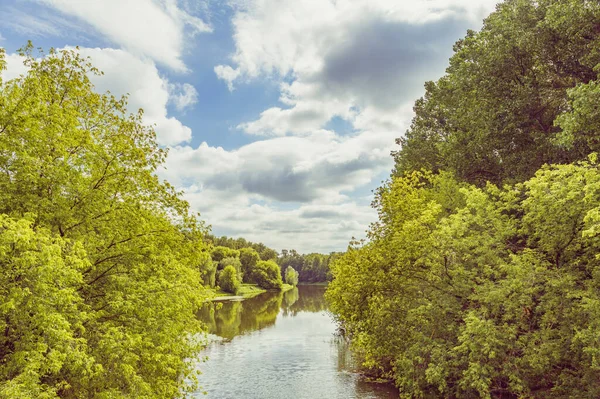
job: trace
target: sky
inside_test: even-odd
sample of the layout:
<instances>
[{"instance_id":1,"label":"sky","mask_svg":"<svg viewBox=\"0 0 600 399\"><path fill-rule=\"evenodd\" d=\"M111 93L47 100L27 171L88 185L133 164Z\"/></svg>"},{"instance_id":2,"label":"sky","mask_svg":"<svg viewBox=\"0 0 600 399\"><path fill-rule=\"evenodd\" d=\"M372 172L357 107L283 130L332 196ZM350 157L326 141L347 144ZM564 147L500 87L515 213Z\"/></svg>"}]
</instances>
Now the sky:
<instances>
[{"instance_id":1,"label":"sky","mask_svg":"<svg viewBox=\"0 0 600 399\"><path fill-rule=\"evenodd\" d=\"M352 237L363 238L370 223L378 218L371 205L374 190L389 177L394 162L389 152L399 149L394 140L402 136L411 123L413 102L424 94L424 81L437 79L443 75L455 41L463 37L468 29L480 29L483 18L495 9L495 0L47 0L1 0L0 5L0 44L7 52L8 69L2 74L5 80L26 72L15 51L31 40L36 47L61 49L77 46L105 75L92 78L97 91L129 96L129 110L144 109L144 123L154 125L160 145L169 149L168 159L158 174L184 192L184 196L215 233L262 243L277 250L295 249L302 253L344 251Z\"/></svg>"}]
</instances>

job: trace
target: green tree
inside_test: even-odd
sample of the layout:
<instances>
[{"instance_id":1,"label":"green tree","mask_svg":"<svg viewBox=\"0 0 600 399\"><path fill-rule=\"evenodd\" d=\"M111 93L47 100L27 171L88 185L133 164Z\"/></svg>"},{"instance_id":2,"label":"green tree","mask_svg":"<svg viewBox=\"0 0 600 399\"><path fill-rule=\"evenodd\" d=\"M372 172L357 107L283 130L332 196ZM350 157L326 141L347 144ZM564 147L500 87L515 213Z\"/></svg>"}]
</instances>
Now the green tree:
<instances>
[{"instance_id":1,"label":"green tree","mask_svg":"<svg viewBox=\"0 0 600 399\"><path fill-rule=\"evenodd\" d=\"M268 289L281 289L283 284L281 273L279 266L273 261L261 261L257 263L252 274L251 278L253 282L263 288Z\"/></svg>"},{"instance_id":2,"label":"green tree","mask_svg":"<svg viewBox=\"0 0 600 399\"><path fill-rule=\"evenodd\" d=\"M199 253L198 258L199 263L198 266L201 276L201 282L204 286L213 288L215 285L215 278L217 266L212 260L210 253L206 251Z\"/></svg>"},{"instance_id":3,"label":"green tree","mask_svg":"<svg viewBox=\"0 0 600 399\"><path fill-rule=\"evenodd\" d=\"M278 253L274 250L270 248L263 246L264 247L258 250L261 260L266 261L273 260L277 259Z\"/></svg>"},{"instance_id":4,"label":"green tree","mask_svg":"<svg viewBox=\"0 0 600 399\"><path fill-rule=\"evenodd\" d=\"M600 20L600 8L597 3L584 0L505 0L486 20L480 32L469 31L465 38L457 42L446 75L437 81L426 83L426 95L415 104L415 117L405 137L398 140L402 147L395 155L397 174L420 169L453 171L459 179L482 186L488 181L495 183L523 181L531 177L544 163L563 163L583 159L598 146L585 138L595 133L593 129L580 129L572 124L565 138L562 130L567 122L556 124L557 118L566 110L568 96L571 92L576 109L583 102L594 103L593 97L586 98L585 89L571 91L579 84L585 85L597 79L596 65L600 62L600 33L596 28Z\"/></svg>"},{"instance_id":5,"label":"green tree","mask_svg":"<svg viewBox=\"0 0 600 399\"><path fill-rule=\"evenodd\" d=\"M369 232L369 242L352 246L333 266L334 279L328 288L327 297L346 330L353 337L353 345L371 371L394 379L405 397L417 397L436 392L443 397L501 397L562 398L573 397L592 398L600 394L600 385L596 379L600 347L594 334L600 319L595 306L600 303L598 264L600 213L600 174L593 157L591 162L543 168L528 182L500 189L490 185L483 190L453 182L450 176L417 173L394 179L379 191L376 202L381 217ZM452 184L459 189L461 199L457 201L449 188Z\"/></svg>"},{"instance_id":6,"label":"green tree","mask_svg":"<svg viewBox=\"0 0 600 399\"><path fill-rule=\"evenodd\" d=\"M235 294L239 291L240 285L240 281L238 277L238 273L235 267L230 264L223 269L219 275L219 285L222 290Z\"/></svg>"},{"instance_id":7,"label":"green tree","mask_svg":"<svg viewBox=\"0 0 600 399\"><path fill-rule=\"evenodd\" d=\"M598 75L600 60L600 3L583 0L505 0L486 20L480 33L471 31L456 44L445 77L426 84L426 96L415 103L415 119L397 151L395 175L377 191L374 203L380 219L371 226L365 242L352 242L347 252L332 263L333 280L326 291L328 299L368 371L394 380L403 397L595 398L600 395L598 379L600 345L597 338L599 294L598 252L600 225L599 171L596 153L585 160L589 152L598 149L597 133L600 126Z\"/></svg>"},{"instance_id":8,"label":"green tree","mask_svg":"<svg viewBox=\"0 0 600 399\"><path fill-rule=\"evenodd\" d=\"M289 284L295 287L298 283L298 273L293 267L289 266L288 266L285 271L285 283Z\"/></svg>"},{"instance_id":9,"label":"green tree","mask_svg":"<svg viewBox=\"0 0 600 399\"><path fill-rule=\"evenodd\" d=\"M258 262L261 260L258 253L252 248L240 248L240 260L242 267L243 274L245 281L248 280Z\"/></svg>"},{"instance_id":10,"label":"green tree","mask_svg":"<svg viewBox=\"0 0 600 399\"><path fill-rule=\"evenodd\" d=\"M225 267L232 266L236 270L236 274L239 281L243 281L243 278L244 274L242 270L242 265L240 259L235 257L229 257L225 258L219 262L218 269L223 271Z\"/></svg>"},{"instance_id":11,"label":"green tree","mask_svg":"<svg viewBox=\"0 0 600 399\"><path fill-rule=\"evenodd\" d=\"M325 254L312 253L308 254L300 254L293 249L288 251L288 250L283 249L277 261L283 271L288 267L294 268L299 273L299 281L306 282L324 282L330 280L330 274L329 267L331 260L335 258L338 254L332 253L327 255Z\"/></svg>"},{"instance_id":12,"label":"green tree","mask_svg":"<svg viewBox=\"0 0 600 399\"><path fill-rule=\"evenodd\" d=\"M212 249L211 254L213 261L220 262L225 258L239 258L240 254L241 253L237 250L230 248L222 246L217 246Z\"/></svg>"},{"instance_id":13,"label":"green tree","mask_svg":"<svg viewBox=\"0 0 600 399\"><path fill-rule=\"evenodd\" d=\"M155 173L167 153L157 145L153 129L141 124L141 112L130 116L126 109L126 99L96 93L88 78L89 74L100 73L74 50L52 51L47 55L34 55L28 46L22 53L28 72L21 77L0 84L0 213L18 220L27 213L33 229L43 235L49 234L78 249L74 258L62 260L72 269L64 270L58 249L54 249L47 267L56 266L58 287L65 288L64 299L76 291L78 297L68 307L59 294L54 305L49 296L53 289L47 277L42 277L35 291L55 307L55 326L61 330L72 320L73 338L70 355L38 347L52 363L51 367L42 366L46 360L29 358L20 351L36 339L40 342L51 340L69 342L71 333L66 329L63 337L51 336L55 331L38 328L25 335L10 335L0 350L0 389L6 397L20 397L20 389L47 391L46 397L77 398L174 398L194 388L195 372L191 361L201 349L201 343L189 338L202 331L195 314L204 299L200 285L199 256L203 249L202 237L206 229L189 210L189 206L170 185L159 180ZM6 331L19 331L24 318L11 316L3 321ZM1 262L2 275L11 275L22 284L37 284L15 274L9 263ZM15 378L26 370L15 366L15 361L37 369L26 382ZM17 302L4 295L0 299L1 309L10 309ZM22 267L38 255L31 251Z\"/></svg>"},{"instance_id":14,"label":"green tree","mask_svg":"<svg viewBox=\"0 0 600 399\"><path fill-rule=\"evenodd\" d=\"M69 383L74 383L87 374L92 377L101 375L101 371L86 347L86 341L80 337L88 321L87 312L88 308L78 290L83 281L83 272L91 265L81 243L71 243L42 228L33 228L33 218L15 220L1 214L0 219L0 262L2 269L0 276L0 329L4 332L0 337L0 398L53 398L62 396L67 392Z\"/></svg>"}]
</instances>

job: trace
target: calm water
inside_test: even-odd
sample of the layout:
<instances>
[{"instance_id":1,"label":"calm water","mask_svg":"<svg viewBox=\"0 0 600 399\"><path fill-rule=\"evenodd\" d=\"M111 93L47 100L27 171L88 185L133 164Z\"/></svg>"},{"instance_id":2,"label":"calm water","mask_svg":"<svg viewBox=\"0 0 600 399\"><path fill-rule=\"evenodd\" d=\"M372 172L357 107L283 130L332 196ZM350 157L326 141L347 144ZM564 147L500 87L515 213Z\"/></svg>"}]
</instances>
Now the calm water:
<instances>
[{"instance_id":1,"label":"calm water","mask_svg":"<svg viewBox=\"0 0 600 399\"><path fill-rule=\"evenodd\" d=\"M240 399L260 399L279 398L302 399L398 398L398 392L391 386L367 383L354 373L355 365L344 341L334 335L336 328L327 309L324 299L324 287L314 286L302 286L283 293L266 293L251 299L208 304L199 316L207 324L210 333L222 338L208 346L204 353L210 359L199 366L202 371L201 383L206 396L198 391L197 398Z\"/></svg>"}]
</instances>

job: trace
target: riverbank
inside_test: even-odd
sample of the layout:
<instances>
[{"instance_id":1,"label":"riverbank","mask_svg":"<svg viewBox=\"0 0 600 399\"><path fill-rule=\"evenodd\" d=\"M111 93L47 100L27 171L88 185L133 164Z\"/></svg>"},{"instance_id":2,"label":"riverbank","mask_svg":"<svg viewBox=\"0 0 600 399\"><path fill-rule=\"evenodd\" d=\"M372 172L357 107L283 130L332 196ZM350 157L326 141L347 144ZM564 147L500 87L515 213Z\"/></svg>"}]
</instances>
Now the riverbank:
<instances>
[{"instance_id":1,"label":"riverbank","mask_svg":"<svg viewBox=\"0 0 600 399\"><path fill-rule=\"evenodd\" d=\"M322 282L299 282L298 285L307 286L326 286L330 283L328 281L324 281Z\"/></svg>"},{"instance_id":2,"label":"riverbank","mask_svg":"<svg viewBox=\"0 0 600 399\"><path fill-rule=\"evenodd\" d=\"M263 293L268 292L268 290L262 288L255 284L242 284L237 294L234 294L220 290L212 290L215 296L209 299L212 301L231 300L238 300L252 298ZM292 285L287 284L283 284L281 291L284 292L294 288Z\"/></svg>"}]
</instances>

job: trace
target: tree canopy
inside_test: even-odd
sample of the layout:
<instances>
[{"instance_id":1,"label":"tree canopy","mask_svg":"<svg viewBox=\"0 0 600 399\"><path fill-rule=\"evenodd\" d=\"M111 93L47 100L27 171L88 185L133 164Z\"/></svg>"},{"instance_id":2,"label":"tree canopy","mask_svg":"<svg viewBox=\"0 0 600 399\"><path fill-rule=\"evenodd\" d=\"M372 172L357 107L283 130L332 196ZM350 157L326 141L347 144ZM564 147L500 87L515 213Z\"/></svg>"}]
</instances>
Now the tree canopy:
<instances>
[{"instance_id":1,"label":"tree canopy","mask_svg":"<svg viewBox=\"0 0 600 399\"><path fill-rule=\"evenodd\" d=\"M274 261L270 260L271 261L259 261L253 270L250 278L252 282L265 289L281 289L283 284L280 267Z\"/></svg>"},{"instance_id":2,"label":"tree canopy","mask_svg":"<svg viewBox=\"0 0 600 399\"><path fill-rule=\"evenodd\" d=\"M597 66L600 62L599 42L600 7L597 2L582 0L508 0L498 5L497 11L487 18L480 32L469 31L465 38L457 42L446 75L437 81L426 83L426 95L416 102L414 108L416 115L406 135L398 140L402 148L395 153L397 174L421 169L453 171L459 179L482 186L488 181L495 183L523 181L531 177L544 163L567 163L585 158L589 152L599 150L593 125L598 123L598 112L592 110L596 91ZM571 118L586 115L577 123Z\"/></svg>"},{"instance_id":3,"label":"tree canopy","mask_svg":"<svg viewBox=\"0 0 600 399\"><path fill-rule=\"evenodd\" d=\"M0 396L12 398L171 398L183 395L193 387L195 369L190 361L200 349L199 342L190 338L202 330L194 314L203 300L199 265L206 246L201 239L206 230L177 191L167 183L159 180L155 172L165 159L166 151L157 145L154 129L141 123L141 112L131 115L126 111L126 99L96 93L89 79L90 74L100 73L73 49L35 55L30 45L21 52L28 72L18 78L0 83L0 216L0 263L3 294L0 298L3 336L0 340ZM0 50L0 67L5 64Z\"/></svg>"},{"instance_id":4,"label":"tree canopy","mask_svg":"<svg viewBox=\"0 0 600 399\"><path fill-rule=\"evenodd\" d=\"M439 81L426 83L426 95L415 103L415 117L395 156L396 165L392 178L376 192L374 204L380 218L370 227L366 242L352 242L347 252L333 263L327 298L368 372L394 381L401 391L401 397L492 398L597 398L600 394L599 373L600 342L598 338L599 264L600 178L598 159L600 118L598 110L600 61L600 3L586 0L506 0L487 18L480 32L469 31L465 38L456 43L447 73Z\"/></svg>"}]
</instances>

